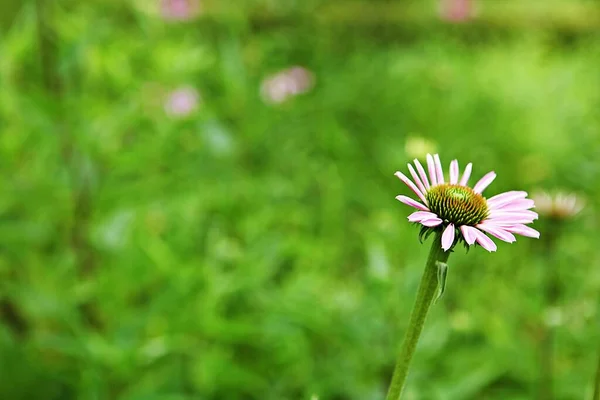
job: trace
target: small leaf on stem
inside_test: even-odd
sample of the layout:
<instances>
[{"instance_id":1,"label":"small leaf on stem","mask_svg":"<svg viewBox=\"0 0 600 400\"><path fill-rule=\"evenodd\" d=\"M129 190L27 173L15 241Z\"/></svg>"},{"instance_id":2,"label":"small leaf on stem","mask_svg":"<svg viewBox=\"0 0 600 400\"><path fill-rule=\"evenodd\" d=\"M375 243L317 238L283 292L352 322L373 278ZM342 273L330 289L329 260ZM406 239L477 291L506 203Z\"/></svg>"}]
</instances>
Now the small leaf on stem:
<instances>
[{"instance_id":1,"label":"small leaf on stem","mask_svg":"<svg viewBox=\"0 0 600 400\"><path fill-rule=\"evenodd\" d=\"M441 298L445 290L447 274L448 266L447 264L436 260L437 272L438 285L437 288L436 296L434 299L434 305Z\"/></svg>"}]
</instances>

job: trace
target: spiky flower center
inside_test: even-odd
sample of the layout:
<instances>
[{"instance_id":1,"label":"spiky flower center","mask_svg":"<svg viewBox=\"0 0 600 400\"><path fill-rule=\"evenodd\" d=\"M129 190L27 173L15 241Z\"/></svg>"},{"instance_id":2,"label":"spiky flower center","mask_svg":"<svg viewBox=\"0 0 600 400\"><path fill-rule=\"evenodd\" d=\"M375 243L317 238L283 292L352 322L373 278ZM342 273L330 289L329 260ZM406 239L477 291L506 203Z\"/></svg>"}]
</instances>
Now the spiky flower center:
<instances>
[{"instance_id":1,"label":"spiky flower center","mask_svg":"<svg viewBox=\"0 0 600 400\"><path fill-rule=\"evenodd\" d=\"M458 226L463 225L475 226L486 218L489 213L488 207L485 198L468 187L451 184L443 184L434 186L426 193L426 197L428 204L430 210L446 222L453 223Z\"/></svg>"}]
</instances>

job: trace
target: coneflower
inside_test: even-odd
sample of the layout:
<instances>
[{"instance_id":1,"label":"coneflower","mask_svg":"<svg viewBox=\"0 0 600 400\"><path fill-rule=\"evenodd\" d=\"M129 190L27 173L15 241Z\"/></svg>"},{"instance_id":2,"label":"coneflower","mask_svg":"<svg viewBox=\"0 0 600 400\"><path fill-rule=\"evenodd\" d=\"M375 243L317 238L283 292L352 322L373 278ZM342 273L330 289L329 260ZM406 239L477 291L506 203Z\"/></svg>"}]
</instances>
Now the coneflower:
<instances>
[{"instance_id":1,"label":"coneflower","mask_svg":"<svg viewBox=\"0 0 600 400\"><path fill-rule=\"evenodd\" d=\"M418 160L413 160L417 171L408 163L408 168L414 182L401 172L394 174L399 178L418 196L421 202L402 195L397 196L396 199L419 210L408 217L408 221L420 223L425 228L422 232L443 231L441 246L446 251L450 249L460 240L464 240L468 246L477 243L490 252L497 249L496 245L485 233L511 244L516 240L513 234L539 238L539 232L525 225L531 223L538 218L538 214L528 209L534 208L534 201L526 198L528 193L521 191L511 191L496 195L487 200L481 193L492 183L496 176L494 172L487 173L471 188L468 184L472 169L472 164L468 163L461 177L457 159L450 163L449 181L445 180L439 156L427 154L427 165L429 172L429 177Z\"/></svg>"},{"instance_id":2,"label":"coneflower","mask_svg":"<svg viewBox=\"0 0 600 400\"><path fill-rule=\"evenodd\" d=\"M314 84L315 78L313 73L304 67L299 66L295 66L279 72L265 79L261 85L261 95L264 101L268 103L277 104L282 103L291 98L307 92L311 90Z\"/></svg>"},{"instance_id":3,"label":"coneflower","mask_svg":"<svg viewBox=\"0 0 600 400\"><path fill-rule=\"evenodd\" d=\"M165 101L164 106L165 111L170 117L181 118L186 117L193 113L198 107L200 100L200 96L197 90L190 86L183 86L169 93Z\"/></svg>"},{"instance_id":4,"label":"coneflower","mask_svg":"<svg viewBox=\"0 0 600 400\"><path fill-rule=\"evenodd\" d=\"M161 0L160 3L161 13L164 19L172 21L185 21L190 20L198 16L201 12L201 4L200 0Z\"/></svg>"},{"instance_id":5,"label":"coneflower","mask_svg":"<svg viewBox=\"0 0 600 400\"><path fill-rule=\"evenodd\" d=\"M584 201L574 193L564 192L558 192L536 191L532 196L536 204L536 210L542 215L549 219L560 220L566 220L574 217L581 212L584 206Z\"/></svg>"},{"instance_id":6,"label":"coneflower","mask_svg":"<svg viewBox=\"0 0 600 400\"><path fill-rule=\"evenodd\" d=\"M530 210L534 205L534 201L527 198L527 193L523 191L512 191L499 194L488 199L481 194L492 183L496 176L494 172L487 173L472 187L468 186L473 164L469 163L461 175L457 159L451 162L448 179L444 175L439 156L427 154L427 173L418 160L407 166L412 180L400 171L395 173L416 195L420 201L399 194L396 199L418 210L409 216L408 220L421 225L420 238L427 238L430 234L435 233L435 239L432 245L396 365L386 400L397 400L401 395L411 359L417 344L428 311L437 291L438 298L444 290L447 267L446 262L453 247L459 242L463 242L467 247L477 243L490 252L496 251L497 247L488 234L503 241L511 243L516 240L514 234L531 237L539 238L539 232L527 226L539 217L536 213Z\"/></svg>"}]
</instances>

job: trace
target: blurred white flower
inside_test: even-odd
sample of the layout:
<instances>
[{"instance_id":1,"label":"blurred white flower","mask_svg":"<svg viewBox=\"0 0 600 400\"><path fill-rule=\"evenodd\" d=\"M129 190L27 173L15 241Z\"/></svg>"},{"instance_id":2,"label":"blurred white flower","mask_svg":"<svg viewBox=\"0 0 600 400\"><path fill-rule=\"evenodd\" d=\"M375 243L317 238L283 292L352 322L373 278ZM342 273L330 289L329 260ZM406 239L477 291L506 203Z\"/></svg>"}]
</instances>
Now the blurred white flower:
<instances>
[{"instance_id":1,"label":"blurred white flower","mask_svg":"<svg viewBox=\"0 0 600 400\"><path fill-rule=\"evenodd\" d=\"M432 154L436 153L436 144L432 141L422 137L418 136L410 136L406 139L405 146L405 151L408 158L413 159L415 158L420 159L425 159L427 154Z\"/></svg>"},{"instance_id":2,"label":"blurred white flower","mask_svg":"<svg viewBox=\"0 0 600 400\"><path fill-rule=\"evenodd\" d=\"M458 23L466 21L473 17L473 0L441 0L440 18L445 21Z\"/></svg>"},{"instance_id":3,"label":"blurred white flower","mask_svg":"<svg viewBox=\"0 0 600 400\"><path fill-rule=\"evenodd\" d=\"M544 315L544 322L546 326L551 327L556 327L562 325L564 322L564 314L562 310L558 307L550 307L545 310Z\"/></svg>"},{"instance_id":4,"label":"blurred white flower","mask_svg":"<svg viewBox=\"0 0 600 400\"><path fill-rule=\"evenodd\" d=\"M201 7L200 0L161 0L160 8L163 18L167 20L180 21L190 20L198 16L201 11Z\"/></svg>"},{"instance_id":5,"label":"blurred white flower","mask_svg":"<svg viewBox=\"0 0 600 400\"><path fill-rule=\"evenodd\" d=\"M172 117L184 117L189 115L197 109L200 99L200 97L196 89L186 86L177 89L168 94L167 98L164 105L165 112Z\"/></svg>"},{"instance_id":6,"label":"blurred white flower","mask_svg":"<svg viewBox=\"0 0 600 400\"><path fill-rule=\"evenodd\" d=\"M261 94L265 102L272 103L281 103L292 97L309 91L314 85L314 76L311 72L304 68L299 66L295 66L268 77L261 83Z\"/></svg>"},{"instance_id":7,"label":"blurred white flower","mask_svg":"<svg viewBox=\"0 0 600 400\"><path fill-rule=\"evenodd\" d=\"M551 193L544 191L539 191L531 195L536 205L536 211L541 215L550 218L563 220L571 218L578 214L583 208L584 204L582 199L573 193L561 192Z\"/></svg>"}]
</instances>

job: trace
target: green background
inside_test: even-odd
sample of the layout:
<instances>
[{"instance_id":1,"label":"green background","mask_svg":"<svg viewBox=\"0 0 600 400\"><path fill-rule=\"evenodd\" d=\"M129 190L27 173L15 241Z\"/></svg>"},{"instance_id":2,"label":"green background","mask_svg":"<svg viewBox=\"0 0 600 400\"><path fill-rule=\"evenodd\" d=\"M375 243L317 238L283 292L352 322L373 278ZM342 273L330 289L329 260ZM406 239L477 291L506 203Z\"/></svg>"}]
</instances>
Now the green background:
<instances>
[{"instance_id":1,"label":"green background","mask_svg":"<svg viewBox=\"0 0 600 400\"><path fill-rule=\"evenodd\" d=\"M576 220L558 227L541 218L532 226L543 232L540 240L521 238L512 244L498 242L498 253L460 247L450 256L447 292L431 311L408 380L405 399L534 399L538 390L540 349L548 318L555 323L555 399L591 398L593 373L600 349L600 259L597 251L600 137L600 6L595 1L477 2L478 18L461 25L439 20L436 2L245 1L203 2L204 14L192 21L164 22L154 1L48 1L3 2L0 43L0 399L261 399L383 399L428 251L417 239L418 228L405 221L410 209L393 199L410 191L392 175L415 156L406 140L423 137L439 152L446 167L451 159L474 163L473 181L493 169L499 176L485 192L489 196L508 190L567 189L585 197L586 208ZM295 64L313 71L316 86L309 92L279 105L264 104L259 92L262 79ZM170 118L162 108L164 93L181 86L196 87L202 99L196 111L184 118ZM544 284L551 270L558 274L559 295L552 309L544 301Z\"/></svg>"}]
</instances>

